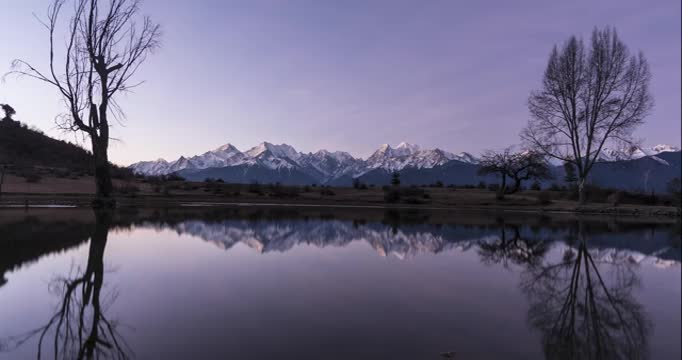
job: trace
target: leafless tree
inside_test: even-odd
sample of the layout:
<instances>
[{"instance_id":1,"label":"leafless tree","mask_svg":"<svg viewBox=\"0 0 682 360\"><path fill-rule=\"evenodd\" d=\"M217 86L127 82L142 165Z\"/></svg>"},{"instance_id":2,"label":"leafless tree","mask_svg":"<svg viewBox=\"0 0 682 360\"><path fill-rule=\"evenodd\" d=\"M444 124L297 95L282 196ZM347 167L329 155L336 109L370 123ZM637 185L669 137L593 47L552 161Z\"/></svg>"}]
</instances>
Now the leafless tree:
<instances>
[{"instance_id":1,"label":"leafless tree","mask_svg":"<svg viewBox=\"0 0 682 360\"><path fill-rule=\"evenodd\" d=\"M529 296L531 302L528 314L529 323L542 332L543 346L547 359L637 359L648 358L648 338L652 325L648 315L632 295L633 289L640 283L629 256L617 256L603 260L593 256L593 250L588 249L585 231L580 229L577 246L568 248L560 259L549 260L542 264L528 268L522 275L521 289ZM604 266L609 266L609 271L604 274L599 269Z\"/></svg>"},{"instance_id":2,"label":"leafless tree","mask_svg":"<svg viewBox=\"0 0 682 360\"><path fill-rule=\"evenodd\" d=\"M503 220L500 225L500 237L493 241L488 240L479 242L478 247L478 253L483 263L490 264L502 264L505 268L509 268L510 264L532 267L540 263L549 249L548 242L538 239L522 238L519 226L512 225L506 226ZM511 228L511 239L508 235L507 227Z\"/></svg>"},{"instance_id":3,"label":"leafless tree","mask_svg":"<svg viewBox=\"0 0 682 360\"><path fill-rule=\"evenodd\" d=\"M500 199L504 198L504 194L511 194L517 192L520 188L523 181L533 179L546 179L551 177L551 173L543 155L537 152L528 151L524 152L514 152L513 147L509 147L500 152L487 151L482 155L480 163L479 175L486 175L495 174L501 178L501 183L496 196ZM513 187L507 188L507 178L513 181Z\"/></svg>"},{"instance_id":4,"label":"leafless tree","mask_svg":"<svg viewBox=\"0 0 682 360\"><path fill-rule=\"evenodd\" d=\"M77 270L75 276L60 277L50 283L50 291L60 296L60 301L55 311L45 325L20 335L0 340L0 351L11 351L36 338L38 343L37 358L42 359L44 347L50 349L54 359L97 359L101 358L128 359L132 351L118 331L120 324L107 318L105 314L107 307L118 297L115 291L103 297L104 275L104 256L108 234L112 221L112 213L98 210L95 214L96 222L90 241L87 264L84 270Z\"/></svg>"},{"instance_id":5,"label":"leafless tree","mask_svg":"<svg viewBox=\"0 0 682 360\"><path fill-rule=\"evenodd\" d=\"M619 147L625 144L634 145L632 134L635 128L640 125L653 106L653 101L648 88L651 76L646 59L641 52L636 56L631 56L627 47L620 39L614 29L606 28L602 30L595 29L592 34L590 48L586 49L583 41L573 36L559 49L555 46L551 53L544 75L542 88L531 93L528 103L531 119L521 136L528 145L548 156L575 165L578 175L579 198L581 203L585 203L584 185L604 146L609 143Z\"/></svg>"},{"instance_id":6,"label":"leafless tree","mask_svg":"<svg viewBox=\"0 0 682 360\"><path fill-rule=\"evenodd\" d=\"M12 74L23 75L43 81L57 88L68 110L56 119L58 126L66 130L83 132L90 138L94 160L97 194L98 198L109 198L112 190L108 152L111 118L121 117L123 113L116 101L117 95L141 84L132 82L135 73L148 56L159 45L160 28L147 17L138 16L140 0L54 0L48 9L47 20L41 22L49 32L49 69L41 71L28 62L20 59L14 61ZM65 48L58 54L56 47L62 42L57 35L62 31L66 33ZM63 11L67 4L72 5L72 15L68 20L62 18Z\"/></svg>"}]
</instances>

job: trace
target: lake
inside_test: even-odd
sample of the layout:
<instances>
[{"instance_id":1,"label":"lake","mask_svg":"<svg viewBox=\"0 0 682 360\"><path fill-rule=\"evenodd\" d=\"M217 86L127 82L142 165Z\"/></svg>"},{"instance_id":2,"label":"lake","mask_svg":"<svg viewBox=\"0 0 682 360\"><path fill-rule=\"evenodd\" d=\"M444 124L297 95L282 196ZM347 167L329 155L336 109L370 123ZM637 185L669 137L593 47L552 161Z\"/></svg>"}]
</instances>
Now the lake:
<instances>
[{"instance_id":1,"label":"lake","mask_svg":"<svg viewBox=\"0 0 682 360\"><path fill-rule=\"evenodd\" d=\"M681 275L680 224L660 221L521 214L455 213L431 211L241 207L235 208L151 209L96 214L88 209L60 209L0 210L0 359L72 358L207 359L588 359L679 359L681 355Z\"/></svg>"}]
</instances>

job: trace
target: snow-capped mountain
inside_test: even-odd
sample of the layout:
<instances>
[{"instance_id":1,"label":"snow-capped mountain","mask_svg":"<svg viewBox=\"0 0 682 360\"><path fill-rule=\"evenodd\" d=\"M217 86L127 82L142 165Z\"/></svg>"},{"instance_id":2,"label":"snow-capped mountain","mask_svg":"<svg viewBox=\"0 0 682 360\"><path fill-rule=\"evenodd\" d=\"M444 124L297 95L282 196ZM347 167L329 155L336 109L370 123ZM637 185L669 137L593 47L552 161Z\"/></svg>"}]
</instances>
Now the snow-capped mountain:
<instances>
[{"instance_id":1,"label":"snow-capped mountain","mask_svg":"<svg viewBox=\"0 0 682 360\"><path fill-rule=\"evenodd\" d=\"M161 229L170 229L178 233L198 237L223 249L228 250L241 243L261 253L276 252L285 252L303 244L320 248L333 247L344 247L353 242L366 242L381 256L392 256L402 259L414 257L424 254L435 254L456 249L462 250L475 249L481 253L481 247L485 247L489 252L501 243L500 229L480 227L460 226L448 224L436 227L423 224L393 228L389 225L371 222L360 226L349 221L331 220L280 220L257 222L233 219L216 222L208 222L197 220L182 221L173 225L153 223L147 223L140 226ZM647 246L642 246L641 240L631 243L624 247L618 248L604 242L609 239L594 239L589 251L596 262L612 264L649 264L660 267L680 266L679 251L665 244L664 233L656 233L650 238ZM547 249L557 254L563 254L568 250L576 250L564 242L563 238L569 236L568 232L552 230L551 237L545 228L538 233L530 233L530 229L521 229L518 234L523 239L517 245L526 246L531 243L538 245L547 245ZM515 248L509 245L505 245L494 251L506 251L513 252ZM524 253L528 254L528 248L520 248ZM641 245L640 249L629 245Z\"/></svg>"},{"instance_id":2,"label":"snow-capped mountain","mask_svg":"<svg viewBox=\"0 0 682 360\"><path fill-rule=\"evenodd\" d=\"M660 144L655 146L647 148L637 147L637 146L626 149L616 149L606 148L602 149L599 157L599 161L606 162L639 159L648 156L654 156L664 152L676 152L681 150L678 147L664 144Z\"/></svg>"},{"instance_id":3,"label":"snow-capped mountain","mask_svg":"<svg viewBox=\"0 0 682 360\"><path fill-rule=\"evenodd\" d=\"M150 175L160 175L176 173L190 180L202 180L209 177L222 179L227 182L240 183L260 182L299 185L316 183L338 186L349 186L355 177L368 184L384 185L390 182L391 172L399 171L404 184L432 184L438 182L457 185L476 184L481 181L492 182L496 179L478 176L478 159L466 152L456 154L440 149L423 149L416 145L403 142L394 147L388 144L381 145L368 159L355 158L347 152L322 150L312 153L304 153L287 144L276 145L268 142L264 142L246 151L242 152L232 145L227 144L199 155L188 157L183 156L173 161L159 160L138 162L129 167L135 172ZM602 186L620 188L664 191L667 182L674 176L679 176L679 150L676 146L658 145L650 148L633 148L627 151L603 150L601 160L592 173L592 181ZM555 179L562 179L562 166L555 166L558 170Z\"/></svg>"},{"instance_id":4,"label":"snow-capped mountain","mask_svg":"<svg viewBox=\"0 0 682 360\"><path fill-rule=\"evenodd\" d=\"M134 172L149 175L163 175L182 171L184 175L206 169L233 167L241 166L245 170L258 166L274 171L293 170L299 171L322 183L326 183L335 179L357 177L373 169L384 169L390 171L398 171L408 167L418 169L435 167L455 160L474 164L478 160L469 153L454 154L440 149L421 149L419 146L403 142L394 148L387 144L383 145L366 160L354 157L346 152L321 150L314 153L303 153L286 144L276 145L268 142L264 142L242 153L234 145L228 144L196 156L180 158L171 162L161 159L154 161L142 161L129 166Z\"/></svg>"}]
</instances>

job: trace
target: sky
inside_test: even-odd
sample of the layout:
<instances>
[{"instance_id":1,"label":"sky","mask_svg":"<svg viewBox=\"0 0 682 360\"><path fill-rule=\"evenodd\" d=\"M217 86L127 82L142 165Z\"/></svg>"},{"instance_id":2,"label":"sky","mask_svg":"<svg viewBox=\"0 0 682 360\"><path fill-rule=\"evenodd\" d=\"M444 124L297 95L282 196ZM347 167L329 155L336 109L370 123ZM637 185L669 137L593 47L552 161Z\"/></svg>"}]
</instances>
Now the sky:
<instances>
[{"instance_id":1,"label":"sky","mask_svg":"<svg viewBox=\"0 0 682 360\"><path fill-rule=\"evenodd\" d=\"M341 150L366 158L382 143L397 144L404 141L426 147L474 154L519 143L519 132L528 120L527 98L531 90L538 89L551 48L575 34L587 40L594 27L615 26L622 40L635 52L641 50L648 59L653 76L651 87L656 107L635 135L647 146L663 143L679 146L681 129L681 4L680 0L530 1L431 1L313 0L307 1L145 0L141 11L163 26L162 45L141 68L135 78L146 83L118 99L127 116L121 123L113 123L110 159L123 166L137 161L199 154L229 142L243 151L263 141L290 144L300 151ZM0 73L10 70L11 61L17 57L45 69L48 59L48 35L33 15L45 16L48 0L0 0ZM55 129L54 117L65 110L55 89L30 79L10 77L0 84L0 103L10 103L17 111L15 118L60 139L75 140L75 135Z\"/></svg>"}]
</instances>

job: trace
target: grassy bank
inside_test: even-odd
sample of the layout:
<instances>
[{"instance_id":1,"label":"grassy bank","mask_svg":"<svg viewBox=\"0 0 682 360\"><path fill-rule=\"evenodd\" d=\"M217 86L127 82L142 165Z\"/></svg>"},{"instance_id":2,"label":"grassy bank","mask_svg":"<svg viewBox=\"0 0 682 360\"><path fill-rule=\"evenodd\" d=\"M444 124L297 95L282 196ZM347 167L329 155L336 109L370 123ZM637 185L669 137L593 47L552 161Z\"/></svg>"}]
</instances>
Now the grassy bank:
<instances>
[{"instance_id":1,"label":"grassy bank","mask_svg":"<svg viewBox=\"0 0 682 360\"><path fill-rule=\"evenodd\" d=\"M279 206L298 206L408 208L454 210L491 210L542 213L577 213L615 215L680 217L679 208L670 205L666 197L656 197L653 202L624 194L617 197L600 195L599 202L580 205L564 192L544 190L526 190L516 194L506 196L504 200L496 199L495 192L485 188L419 187L382 188L378 187L351 188L345 187L293 186L250 184L226 184L218 182L198 182L147 180L130 181L115 180L117 203L122 207L162 207L188 205L218 205L255 204ZM90 205L94 191L92 179L86 176L73 179L57 178L43 178L36 182L30 183L19 177L9 177L4 184L0 202L1 206L72 205L85 208ZM627 203L631 198L634 203Z\"/></svg>"}]
</instances>

